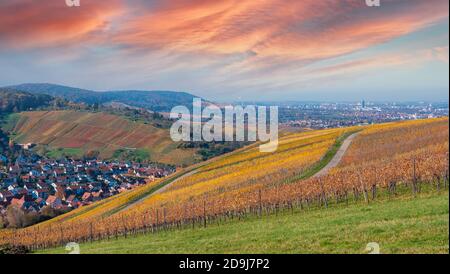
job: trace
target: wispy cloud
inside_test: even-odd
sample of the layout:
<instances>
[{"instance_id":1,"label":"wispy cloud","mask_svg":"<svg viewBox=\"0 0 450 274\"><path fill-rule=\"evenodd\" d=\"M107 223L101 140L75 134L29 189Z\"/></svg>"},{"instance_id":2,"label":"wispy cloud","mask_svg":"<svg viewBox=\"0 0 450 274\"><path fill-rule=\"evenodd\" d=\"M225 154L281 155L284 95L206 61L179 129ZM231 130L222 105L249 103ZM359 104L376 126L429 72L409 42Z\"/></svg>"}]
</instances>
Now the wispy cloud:
<instances>
[{"instance_id":1,"label":"wispy cloud","mask_svg":"<svg viewBox=\"0 0 450 274\"><path fill-rule=\"evenodd\" d=\"M120 0L98 1L83 1L83 6L79 8L68 8L64 1L57 1L9 0L0 2L0 41L3 49L27 49L41 47L47 47L66 46L70 44L76 44L97 41L108 31L108 26L114 18L123 12L124 6L122 6Z\"/></svg>"}]
</instances>

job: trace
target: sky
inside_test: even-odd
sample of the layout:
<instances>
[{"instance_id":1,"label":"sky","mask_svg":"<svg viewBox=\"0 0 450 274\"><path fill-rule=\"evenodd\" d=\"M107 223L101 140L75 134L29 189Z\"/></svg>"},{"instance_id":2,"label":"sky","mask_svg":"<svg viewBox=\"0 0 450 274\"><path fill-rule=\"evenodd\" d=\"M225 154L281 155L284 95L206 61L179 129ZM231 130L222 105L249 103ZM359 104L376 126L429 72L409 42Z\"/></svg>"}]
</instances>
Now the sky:
<instances>
[{"instance_id":1,"label":"sky","mask_svg":"<svg viewBox=\"0 0 450 274\"><path fill-rule=\"evenodd\" d=\"M185 91L211 100L224 101L248 100L253 101L317 100L328 101L357 101L363 99L377 101L410 101L415 100L448 101L449 75L449 0L380 0L381 7L368 7L365 0L104 0L80 0L80 7L67 7L65 0L0 0L0 86L34 82L54 83L95 90L164 90Z\"/></svg>"}]
</instances>

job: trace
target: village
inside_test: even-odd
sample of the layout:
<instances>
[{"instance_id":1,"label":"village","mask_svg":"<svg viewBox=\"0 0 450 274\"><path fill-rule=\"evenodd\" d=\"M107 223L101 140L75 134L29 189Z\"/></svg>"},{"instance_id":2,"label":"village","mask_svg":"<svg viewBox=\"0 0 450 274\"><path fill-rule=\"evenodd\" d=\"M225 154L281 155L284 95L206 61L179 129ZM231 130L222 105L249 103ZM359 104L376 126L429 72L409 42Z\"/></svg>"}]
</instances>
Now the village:
<instances>
[{"instance_id":1,"label":"village","mask_svg":"<svg viewBox=\"0 0 450 274\"><path fill-rule=\"evenodd\" d=\"M38 213L45 208L51 208L62 213L81 207L148 183L160 178L167 176L175 171L175 168L156 164L145 164L133 162L106 161L94 159L78 160L66 158L58 159L49 159L28 151L24 151L13 161L9 161L4 155L0 155L0 214L4 216L9 206L19 208L28 213Z\"/></svg>"}]
</instances>

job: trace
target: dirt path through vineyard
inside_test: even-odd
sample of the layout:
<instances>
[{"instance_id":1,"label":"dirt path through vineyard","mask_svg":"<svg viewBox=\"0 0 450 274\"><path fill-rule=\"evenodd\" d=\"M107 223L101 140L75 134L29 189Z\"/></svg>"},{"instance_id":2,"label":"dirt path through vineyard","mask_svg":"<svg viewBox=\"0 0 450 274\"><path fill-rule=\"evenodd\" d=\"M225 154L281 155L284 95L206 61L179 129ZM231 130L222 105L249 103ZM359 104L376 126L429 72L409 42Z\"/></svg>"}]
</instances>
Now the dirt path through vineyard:
<instances>
[{"instance_id":1,"label":"dirt path through vineyard","mask_svg":"<svg viewBox=\"0 0 450 274\"><path fill-rule=\"evenodd\" d=\"M338 165L342 159L342 158L348 149L351 144L353 140L358 134L359 133L353 133L353 134L347 137L342 144L330 162L323 168L311 178L315 178L326 175L330 170Z\"/></svg>"}]
</instances>

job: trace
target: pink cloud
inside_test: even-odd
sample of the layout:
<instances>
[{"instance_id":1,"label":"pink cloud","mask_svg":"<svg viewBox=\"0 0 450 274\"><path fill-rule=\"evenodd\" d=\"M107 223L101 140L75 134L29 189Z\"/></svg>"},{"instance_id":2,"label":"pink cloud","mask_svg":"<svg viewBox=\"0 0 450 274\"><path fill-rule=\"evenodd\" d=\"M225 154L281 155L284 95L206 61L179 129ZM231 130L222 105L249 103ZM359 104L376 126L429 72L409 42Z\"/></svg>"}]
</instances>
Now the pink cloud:
<instances>
[{"instance_id":1,"label":"pink cloud","mask_svg":"<svg viewBox=\"0 0 450 274\"><path fill-rule=\"evenodd\" d=\"M382 8L368 8L363 0L327 0L321 1L313 0L291 1L287 4L281 0L240 1L228 0L194 1L174 0L150 10L126 23L115 38L115 42L139 48L160 49L182 52L191 52L200 51L211 54L233 54L251 52L259 56L286 56L290 58L306 59L327 58L349 53L394 39L422 28L448 17L448 0L423 1L419 0L384 0Z\"/></svg>"},{"instance_id":2,"label":"pink cloud","mask_svg":"<svg viewBox=\"0 0 450 274\"><path fill-rule=\"evenodd\" d=\"M27 48L47 46L54 46L64 44L79 43L88 39L96 39L100 32L105 30L110 20L116 15L120 14L122 10L121 1L117 0L102 1L84 0L81 7L68 8L63 0L38 1L28 0L10 0L0 2L0 41L4 47L17 48Z\"/></svg>"},{"instance_id":3,"label":"pink cloud","mask_svg":"<svg viewBox=\"0 0 450 274\"><path fill-rule=\"evenodd\" d=\"M366 6L364 0L313 0L291 1L287 3L283 0L206 0L196 1L182 0L160 1L131 1L117 0L105 1L83 0L80 8L68 8L63 1L49 1L13 0L0 4L0 40L5 45L14 47L52 46L67 43L74 43L91 40L110 45L118 44L137 49L160 50L182 53L199 52L218 55L245 54L250 56L285 58L292 60L323 59L346 54L394 39L422 28L448 17L448 0L384 0L381 8L371 8ZM107 28L116 18L120 20L116 30Z\"/></svg>"}]
</instances>

